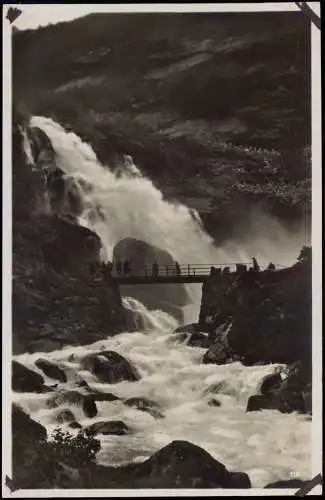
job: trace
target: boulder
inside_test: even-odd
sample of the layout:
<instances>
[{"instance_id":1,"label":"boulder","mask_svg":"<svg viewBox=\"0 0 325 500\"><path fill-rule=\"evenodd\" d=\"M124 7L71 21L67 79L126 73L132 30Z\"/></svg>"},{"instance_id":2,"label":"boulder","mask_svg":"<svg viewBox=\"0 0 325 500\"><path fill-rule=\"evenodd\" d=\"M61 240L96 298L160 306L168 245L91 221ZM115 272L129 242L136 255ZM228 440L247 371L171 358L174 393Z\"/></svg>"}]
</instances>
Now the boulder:
<instances>
[{"instance_id":1,"label":"boulder","mask_svg":"<svg viewBox=\"0 0 325 500\"><path fill-rule=\"evenodd\" d=\"M255 411L265 409L276 409L283 413L289 413L295 411L303 413L312 413L312 384L307 381L311 379L310 366L303 363L295 363L288 366L286 376L281 377L280 373L271 374L265 377L262 382L260 390L263 394L251 396L248 402L247 411Z\"/></svg>"},{"instance_id":2,"label":"boulder","mask_svg":"<svg viewBox=\"0 0 325 500\"><path fill-rule=\"evenodd\" d=\"M53 219L55 220L56 231L54 237L46 240L42 243L43 252L46 260L55 270L67 270L77 272L81 272L82 274L89 273L88 262L99 262L100 256L101 242L99 237L94 232L87 228L79 225L73 218L62 217L57 216Z\"/></svg>"},{"instance_id":3,"label":"boulder","mask_svg":"<svg viewBox=\"0 0 325 500\"><path fill-rule=\"evenodd\" d=\"M304 486L305 485L305 481L298 479L290 479L286 480L281 480L271 483L270 483L263 488L274 489L272 488L279 489L292 489L290 488L298 489Z\"/></svg>"},{"instance_id":4,"label":"boulder","mask_svg":"<svg viewBox=\"0 0 325 500\"><path fill-rule=\"evenodd\" d=\"M249 412L255 411L259 411L265 409L271 410L278 409L277 402L273 399L263 395L252 395L248 400L247 407L246 411Z\"/></svg>"},{"instance_id":5,"label":"boulder","mask_svg":"<svg viewBox=\"0 0 325 500\"><path fill-rule=\"evenodd\" d=\"M280 373L274 373L265 376L262 382L260 389L261 394L265 395L266 396L271 393L273 392L271 391L279 387L282 383L282 378Z\"/></svg>"},{"instance_id":6,"label":"boulder","mask_svg":"<svg viewBox=\"0 0 325 500\"><path fill-rule=\"evenodd\" d=\"M57 421L62 424L67 423L74 423L75 421L75 417L73 413L69 410L66 409L59 412L56 416Z\"/></svg>"},{"instance_id":7,"label":"boulder","mask_svg":"<svg viewBox=\"0 0 325 500\"><path fill-rule=\"evenodd\" d=\"M60 381L58 382L66 383L67 379L64 371L55 364L48 360L41 358L39 358L35 363L36 366L43 371L44 374L51 378Z\"/></svg>"},{"instance_id":8,"label":"boulder","mask_svg":"<svg viewBox=\"0 0 325 500\"><path fill-rule=\"evenodd\" d=\"M208 401L208 405L214 407L219 407L221 406L221 402L217 399L216 398L212 398L212 399Z\"/></svg>"},{"instance_id":9,"label":"boulder","mask_svg":"<svg viewBox=\"0 0 325 500\"><path fill-rule=\"evenodd\" d=\"M173 441L155 454L146 461L139 465L138 473L138 477L145 478L143 487L166 488L249 488L252 486L246 473L230 473L223 464L213 458L210 454L200 447L186 441Z\"/></svg>"},{"instance_id":10,"label":"boulder","mask_svg":"<svg viewBox=\"0 0 325 500\"><path fill-rule=\"evenodd\" d=\"M197 333L192 333L189 338L187 344L192 347L194 347L209 348L211 341L208 333L200 332L195 332Z\"/></svg>"},{"instance_id":11,"label":"boulder","mask_svg":"<svg viewBox=\"0 0 325 500\"><path fill-rule=\"evenodd\" d=\"M159 284L154 287L149 287L145 285L131 286L121 285L121 293L125 296L133 297L139 300L150 310L160 309L174 316L177 320L182 321L183 317L183 313L182 308L189 303L189 297L184 284ZM131 260L131 272L145 272L145 265L149 276L152 274L152 265L156 261L160 267L160 272L166 273L166 265L171 266L169 272L176 272L171 270L175 263L173 256L165 250L141 240L128 237L118 242L113 251L113 260L114 270L118 258L122 261L127 260Z\"/></svg>"},{"instance_id":12,"label":"boulder","mask_svg":"<svg viewBox=\"0 0 325 500\"><path fill-rule=\"evenodd\" d=\"M86 395L88 396L84 396L83 401L82 407L85 414L88 418L93 418L97 415L98 411L97 408L96 403L91 395Z\"/></svg>"},{"instance_id":13,"label":"boulder","mask_svg":"<svg viewBox=\"0 0 325 500\"><path fill-rule=\"evenodd\" d=\"M107 402L118 401L122 399L111 393L104 393L96 392L91 394L92 399L96 402Z\"/></svg>"},{"instance_id":14,"label":"boulder","mask_svg":"<svg viewBox=\"0 0 325 500\"><path fill-rule=\"evenodd\" d=\"M37 373L31 370L20 363L16 361L12 361L12 389L16 392L41 392L43 387L44 381L43 377Z\"/></svg>"},{"instance_id":15,"label":"boulder","mask_svg":"<svg viewBox=\"0 0 325 500\"><path fill-rule=\"evenodd\" d=\"M87 431L94 435L98 434L111 435L124 435L129 433L129 429L125 423L121 421L115 421L111 421L101 422L97 422L86 428L86 432Z\"/></svg>"},{"instance_id":16,"label":"boulder","mask_svg":"<svg viewBox=\"0 0 325 500\"><path fill-rule=\"evenodd\" d=\"M202 361L203 364L209 364L211 363L216 364L226 364L234 362L239 360L239 358L233 350L229 347L224 339L219 338L219 339L214 340L212 344L204 355Z\"/></svg>"},{"instance_id":17,"label":"boulder","mask_svg":"<svg viewBox=\"0 0 325 500\"><path fill-rule=\"evenodd\" d=\"M70 428L75 429L82 429L82 425L79 423L75 421L74 421L70 423L69 426Z\"/></svg>"},{"instance_id":18,"label":"boulder","mask_svg":"<svg viewBox=\"0 0 325 500\"><path fill-rule=\"evenodd\" d=\"M95 401L91 395L85 395L77 391L71 390L73 391L58 391L52 398L47 401L48 408L56 408L62 405L67 404L81 406L85 414L89 418L94 418L97 414L97 407Z\"/></svg>"},{"instance_id":19,"label":"boulder","mask_svg":"<svg viewBox=\"0 0 325 500\"><path fill-rule=\"evenodd\" d=\"M129 361L115 351L103 351L98 353L85 356L81 362L83 368L90 371L102 382L113 384L123 381L135 382L140 379L140 377L137 371Z\"/></svg>"},{"instance_id":20,"label":"boulder","mask_svg":"<svg viewBox=\"0 0 325 500\"><path fill-rule=\"evenodd\" d=\"M124 402L124 404L130 407L136 408L140 411L143 411L148 413L157 419L162 418L164 417L162 413L158 411L160 409L160 405L157 403L144 397L132 397L134 398L130 398Z\"/></svg>"},{"instance_id":21,"label":"boulder","mask_svg":"<svg viewBox=\"0 0 325 500\"><path fill-rule=\"evenodd\" d=\"M47 439L47 432L45 428L40 424L32 419L17 405L13 403L12 408L12 435L14 440L18 442L26 442L26 441L35 443Z\"/></svg>"}]
</instances>

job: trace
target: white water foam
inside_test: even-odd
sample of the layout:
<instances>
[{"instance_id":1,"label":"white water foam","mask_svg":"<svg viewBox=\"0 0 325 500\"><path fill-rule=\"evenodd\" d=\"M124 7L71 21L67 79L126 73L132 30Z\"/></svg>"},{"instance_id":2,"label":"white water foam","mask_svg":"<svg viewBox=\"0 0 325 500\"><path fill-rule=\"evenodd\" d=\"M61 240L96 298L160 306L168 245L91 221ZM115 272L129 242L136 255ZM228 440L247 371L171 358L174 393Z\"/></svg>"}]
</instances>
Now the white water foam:
<instances>
[{"instance_id":1,"label":"white water foam","mask_svg":"<svg viewBox=\"0 0 325 500\"><path fill-rule=\"evenodd\" d=\"M86 418L81 407L65 404L54 410L48 408L46 402L54 395L48 394L14 394L14 399L37 420L44 424L51 433L57 425L56 416L61 409L70 409L81 424L86 426L98 421L121 420L130 428L132 434L121 436L100 436L102 447L97 459L101 464L118 465L136 461L142 461L175 439L183 439L203 447L215 458L225 464L228 469L247 472L254 487L262 487L273 481L289 478L292 473L303 479L310 478L310 425L305 416L296 414L282 414L277 411L269 411L246 413L246 407L249 396L255 394L263 377L277 369L278 365L244 367L239 363L219 366L200 364L205 349L190 347L175 340L175 336L167 329L175 326L174 320L165 313L148 311L138 302L139 311L147 316L147 321L156 327L150 331L126 333L87 346L71 347L49 353L24 354L14 357L17 361L42 374L34 363L40 356L60 364L67 374L69 383L63 385L68 389L82 390L74 384L76 374L81 375L92 388L105 392L110 392L122 398L146 397L160 404L164 418L157 420L147 413L125 406L122 401L97 402L98 414L95 418ZM142 378L137 382L123 382L116 384L101 384L89 371L81 371L79 362L83 356L103 350L113 350L124 356L134 364ZM216 397L221 403L220 407L209 406L208 401ZM208 392L207 388L219 385L218 393ZM53 380L46 378L46 383L53 384ZM133 298L132 307L136 308L136 302Z\"/></svg>"},{"instance_id":2,"label":"white water foam","mask_svg":"<svg viewBox=\"0 0 325 500\"><path fill-rule=\"evenodd\" d=\"M249 475L254 487L261 487L270 482L289 478L291 473L303 479L310 478L310 425L305 416L296 414L282 414L277 411L246 413L247 398L256 392L263 376L277 368L273 365L245 367L238 363L222 366L200 364L204 350L176 343L171 333L177 323L169 315L160 311L149 311L135 299L124 299L124 304L143 318L144 331L121 334L89 346L69 347L50 353L23 354L14 358L39 372L33 362L42 356L60 363L69 376L68 387L74 388L75 373L79 373L93 387L126 398L137 396L150 398L161 404L165 418L156 421L151 415L125 406L121 401L96 403L99 411L96 418L87 419L80 408L73 405L71 409L82 425L88 425L100 420L122 420L133 430L129 436L103 436L99 459L102 463L115 465L144 459L174 439L185 439L201 446L232 470L246 471ZM80 222L91 228L101 237L108 260L112 255L114 245L122 238L133 237L166 249L179 263L195 263L199 264L249 261L244 247L232 252L214 247L212 240L184 205L167 203L149 179L128 175L116 176L108 168L101 165L91 147L83 142L74 133L67 133L60 125L47 118L33 117L30 124L44 130L51 140L57 156L57 165L74 178L84 180L91 186L91 190L84 193L86 208ZM101 384L88 371L80 371L79 361L84 355L104 349L113 350L123 355L133 363L141 374L141 380L135 383L123 382L115 385ZM47 408L46 401L52 396L48 394L15 394L15 399L51 431L56 425L57 410ZM208 406L208 400L215 396L204 392L208 386L223 383L216 397L221 403L220 407ZM197 316L201 290L196 289L192 296ZM95 207L100 207L102 217L96 216Z\"/></svg>"},{"instance_id":3,"label":"white water foam","mask_svg":"<svg viewBox=\"0 0 325 500\"><path fill-rule=\"evenodd\" d=\"M268 228L264 226L264 234L260 235L256 247L252 242L252 235L241 245L230 242L222 248L216 248L211 237L205 232L198 218L198 214L181 203L170 203L165 200L162 194L149 179L142 176L130 157L126 161L125 175L121 175L121 170L116 174L111 171L108 166L103 167L90 145L84 142L74 132L68 132L56 122L49 118L33 116L29 125L42 129L50 139L56 154L57 166L77 181L84 193L84 212L80 218L80 223L95 231L100 237L104 248L103 257L108 260L112 258L114 246L122 239L128 237L139 239L169 252L175 260L182 264L204 265L221 264L229 264L237 262L250 263L253 249L255 256L262 265L266 265L277 256L281 257L279 264L290 265L296 260L302 244L299 238L292 244L280 226L273 229L270 237ZM193 306L185 309L185 322L196 321L201 297L201 286L193 284L187 286ZM91 189L83 190L83 185L91 186ZM274 232L279 238L274 242Z\"/></svg>"}]
</instances>

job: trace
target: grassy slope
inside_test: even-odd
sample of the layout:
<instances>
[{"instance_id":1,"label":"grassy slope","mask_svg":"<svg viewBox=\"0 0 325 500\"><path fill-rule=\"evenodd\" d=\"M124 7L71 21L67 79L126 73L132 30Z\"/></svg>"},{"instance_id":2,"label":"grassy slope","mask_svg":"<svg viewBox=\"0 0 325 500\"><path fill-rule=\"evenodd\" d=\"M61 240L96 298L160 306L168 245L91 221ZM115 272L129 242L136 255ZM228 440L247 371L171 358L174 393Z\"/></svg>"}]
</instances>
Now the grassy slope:
<instances>
[{"instance_id":1,"label":"grassy slope","mask_svg":"<svg viewBox=\"0 0 325 500\"><path fill-rule=\"evenodd\" d=\"M277 14L225 15L123 15L95 14L71 22L15 34L14 39L14 93L16 106L31 113L50 116L71 128L91 143L102 161L111 163L116 153L130 153L144 172L152 178L169 198L182 200L199 210L207 227L215 237L222 237L238 223L242 223L251 207L256 204L290 222L301 218L309 208L310 179L309 160L304 155L310 144L309 73L309 29L304 16L298 12ZM267 151L248 151L244 146L267 149Z\"/></svg>"}]
</instances>

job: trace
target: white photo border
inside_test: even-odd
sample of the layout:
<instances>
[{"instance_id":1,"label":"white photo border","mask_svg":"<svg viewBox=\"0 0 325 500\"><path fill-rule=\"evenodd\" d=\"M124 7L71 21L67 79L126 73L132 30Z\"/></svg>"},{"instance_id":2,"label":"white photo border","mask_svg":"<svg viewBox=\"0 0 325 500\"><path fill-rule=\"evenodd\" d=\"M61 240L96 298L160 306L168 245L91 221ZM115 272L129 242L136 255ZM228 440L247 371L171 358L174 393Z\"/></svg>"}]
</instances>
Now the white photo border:
<instances>
[{"instance_id":1,"label":"white photo border","mask_svg":"<svg viewBox=\"0 0 325 500\"><path fill-rule=\"evenodd\" d=\"M128 490L118 489L102 490L98 489L76 490L19 490L11 492L5 484L5 476L12 477L11 454L11 404L12 314L11 310L12 274L12 200L11 141L12 118L11 114L12 92L11 82L12 70L11 58L12 54L11 39L12 28L6 16L9 6L23 10L23 15L36 16L39 8L63 8L71 10L71 20L91 12L112 12L116 13L129 12L207 12L295 12L300 10L296 2L257 2L255 3L220 3L138 4L3 4L3 102L3 219L3 261L2 266L3 276L2 305L3 311L2 332L2 435L3 439L2 454L2 493L4 498L75 497L132 497L181 496L259 496L292 495L296 491L292 489L266 489L256 488L241 490L213 489L166 489ZM312 163L312 247L313 257L312 280L312 294L313 389L312 448L312 477L322 472L322 277L322 140L321 117L321 57L320 30L312 23L311 30L311 81ZM307 2L316 14L320 17L320 2ZM316 486L309 495L321 495L322 486Z\"/></svg>"}]
</instances>

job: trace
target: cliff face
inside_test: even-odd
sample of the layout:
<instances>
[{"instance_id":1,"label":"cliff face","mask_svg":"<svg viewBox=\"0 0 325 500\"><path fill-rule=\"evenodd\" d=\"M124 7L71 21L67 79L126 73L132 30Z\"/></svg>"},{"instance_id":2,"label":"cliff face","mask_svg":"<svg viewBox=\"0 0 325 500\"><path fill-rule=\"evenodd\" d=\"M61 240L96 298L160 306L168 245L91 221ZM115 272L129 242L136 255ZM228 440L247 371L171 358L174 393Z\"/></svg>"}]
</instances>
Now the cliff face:
<instances>
[{"instance_id":1,"label":"cliff face","mask_svg":"<svg viewBox=\"0 0 325 500\"><path fill-rule=\"evenodd\" d=\"M118 289L107 287L99 271L96 276L90 274L89 263L99 263L100 241L96 234L83 227L77 225L75 218L56 214L47 208L46 201L47 191L44 177L40 170L27 164L22 143L23 131L16 119L13 132L13 285L12 297L13 333L13 354L25 352L50 351L68 345L90 343L123 330L127 327L126 312L123 307Z\"/></svg>"},{"instance_id":2,"label":"cliff face","mask_svg":"<svg viewBox=\"0 0 325 500\"><path fill-rule=\"evenodd\" d=\"M230 327L227 336L229 346L247 363L289 363L311 359L311 260L307 255L291 267L283 270L257 271L252 270L241 273L232 273L220 275L212 275L203 286L203 291L200 315L200 322L202 329L207 328L212 332L223 324L229 323Z\"/></svg>"},{"instance_id":3,"label":"cliff face","mask_svg":"<svg viewBox=\"0 0 325 500\"><path fill-rule=\"evenodd\" d=\"M248 400L247 411L254 411L264 409L277 409L282 412L297 411L307 413L312 413L312 321L311 308L312 304L311 281L311 248L304 247L296 264L289 268L278 271L274 270L263 271L253 270L212 276L204 283L199 325L195 328L209 333L208 342L203 338L208 348L201 362L220 364L239 361L247 365L277 363L288 365L284 371L273 374L263 381L259 392Z\"/></svg>"}]
</instances>

